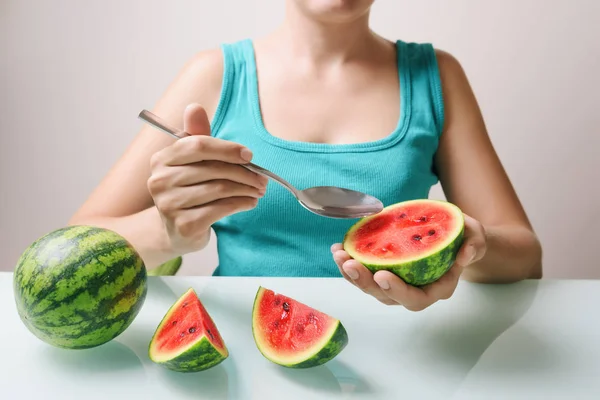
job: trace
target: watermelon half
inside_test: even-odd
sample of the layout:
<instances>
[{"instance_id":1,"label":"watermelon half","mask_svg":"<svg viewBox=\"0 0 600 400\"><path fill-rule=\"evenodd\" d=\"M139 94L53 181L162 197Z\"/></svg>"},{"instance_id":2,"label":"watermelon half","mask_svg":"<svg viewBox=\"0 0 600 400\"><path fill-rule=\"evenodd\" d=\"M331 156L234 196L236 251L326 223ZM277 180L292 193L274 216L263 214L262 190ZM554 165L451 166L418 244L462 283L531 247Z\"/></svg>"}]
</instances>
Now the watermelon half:
<instances>
[{"instance_id":1,"label":"watermelon half","mask_svg":"<svg viewBox=\"0 0 600 400\"><path fill-rule=\"evenodd\" d=\"M308 368L321 365L336 357L348 345L348 334L340 321L302 303L266 288L259 287L253 306L252 317L252 329L255 342L262 355L273 363L290 368Z\"/></svg>"},{"instance_id":2,"label":"watermelon half","mask_svg":"<svg viewBox=\"0 0 600 400\"><path fill-rule=\"evenodd\" d=\"M211 317L191 287L174 303L163 318L151 340L149 347L149 358L154 362L171 370L179 372L196 372L206 370L219 364L227 358L229 354L223 339Z\"/></svg>"},{"instance_id":3,"label":"watermelon half","mask_svg":"<svg viewBox=\"0 0 600 400\"><path fill-rule=\"evenodd\" d=\"M388 206L379 213L362 219L350 228L344 237L343 244L344 250L354 259L360 262L373 273L382 270L389 270L410 285L421 286L437 281L451 268L464 239L464 215L458 207L448 202L437 200L425 199L407 201Z\"/></svg>"},{"instance_id":4,"label":"watermelon half","mask_svg":"<svg viewBox=\"0 0 600 400\"><path fill-rule=\"evenodd\" d=\"M72 349L83 349L95 347L110 341L126 330L134 320L144 304L147 293L147 272L142 259L133 246L120 235L110 230L89 226L69 226L52 231L33 242L22 254L14 270L13 279L14 296L18 313L25 326L37 337L48 344L61 348Z\"/></svg>"}]
</instances>

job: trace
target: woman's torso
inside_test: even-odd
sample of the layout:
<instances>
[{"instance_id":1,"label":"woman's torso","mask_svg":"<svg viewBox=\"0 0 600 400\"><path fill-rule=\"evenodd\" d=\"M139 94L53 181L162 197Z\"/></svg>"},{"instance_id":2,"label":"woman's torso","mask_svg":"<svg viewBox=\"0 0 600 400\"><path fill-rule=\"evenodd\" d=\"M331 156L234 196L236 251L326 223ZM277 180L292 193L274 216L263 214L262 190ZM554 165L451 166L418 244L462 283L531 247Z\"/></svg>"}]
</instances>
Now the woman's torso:
<instances>
[{"instance_id":1,"label":"woman's torso","mask_svg":"<svg viewBox=\"0 0 600 400\"><path fill-rule=\"evenodd\" d=\"M426 198L437 179L433 165L443 123L443 109L440 84L434 50L431 45L396 42L397 59L395 85L380 96L391 99L381 106L381 113L365 102L353 112L365 112L374 120L373 124L365 124L366 118L354 118L351 112L340 120L325 118L309 106L302 108L297 98L287 100L277 85L265 86L266 91L276 92L279 99L269 96L264 120L260 105L255 54L252 41L246 40L223 46L224 62L223 85L218 107L212 120L212 136L240 143L254 151L254 162L283 177L299 189L315 186L333 185L361 191L376 196L386 205L413 198ZM264 196L253 210L228 216L213 225L217 238L219 262L215 275L260 276L341 276L328 248L333 244L342 240L345 232L357 220L342 220L320 217L304 209L288 191L271 181ZM302 119L294 118L288 133L281 118L270 117L279 107L276 101L293 103ZM363 92L373 99L380 94L365 85ZM341 135L336 130L347 135L343 140L353 144L337 144L335 139ZM320 120L337 122L329 129L316 122ZM333 103L321 112L325 115L340 105ZM272 121L273 133L267 130L264 122ZM356 103L361 104L361 91L356 89ZM373 132L361 137L361 129L369 129ZM305 130L307 139L295 140ZM280 88L285 88L286 82L283 75ZM398 108L397 112L390 108L390 101ZM390 124L390 114L397 116Z\"/></svg>"}]
</instances>

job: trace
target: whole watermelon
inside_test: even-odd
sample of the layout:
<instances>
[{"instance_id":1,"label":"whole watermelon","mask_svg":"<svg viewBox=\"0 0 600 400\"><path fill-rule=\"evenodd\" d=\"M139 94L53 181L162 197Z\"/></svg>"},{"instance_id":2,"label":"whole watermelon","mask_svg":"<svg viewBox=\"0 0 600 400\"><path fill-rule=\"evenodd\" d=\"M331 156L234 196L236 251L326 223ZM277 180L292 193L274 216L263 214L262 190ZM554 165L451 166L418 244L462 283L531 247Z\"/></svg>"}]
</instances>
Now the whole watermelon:
<instances>
[{"instance_id":1,"label":"whole watermelon","mask_svg":"<svg viewBox=\"0 0 600 400\"><path fill-rule=\"evenodd\" d=\"M129 327L142 307L147 293L147 271L142 259L130 243L113 231L91 226L71 226L56 230L38 239L27 248L21 256L14 271L14 295L19 316L28 329L37 337L47 343L60 348L81 349L96 347L112 340Z\"/></svg>"}]
</instances>

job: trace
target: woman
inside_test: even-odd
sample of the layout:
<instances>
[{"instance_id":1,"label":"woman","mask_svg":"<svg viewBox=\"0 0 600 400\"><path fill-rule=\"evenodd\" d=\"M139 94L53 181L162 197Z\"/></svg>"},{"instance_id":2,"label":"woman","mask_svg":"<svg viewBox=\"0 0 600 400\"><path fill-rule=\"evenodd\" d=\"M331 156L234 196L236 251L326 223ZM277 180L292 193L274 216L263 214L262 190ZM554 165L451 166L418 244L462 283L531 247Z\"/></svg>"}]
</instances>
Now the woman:
<instances>
[{"instance_id":1,"label":"woman","mask_svg":"<svg viewBox=\"0 0 600 400\"><path fill-rule=\"evenodd\" d=\"M426 44L391 42L370 31L369 15L373 0L287 0L285 18L280 28L263 39L241 41L199 53L188 62L152 110L192 136L177 141L146 126L81 209L73 217L70 224L93 224L117 231L134 243L150 269L175 256L202 249L208 243L211 226L218 236L219 265L214 275L341 276L385 304L400 304L413 312L452 295L460 277L476 282L508 282L541 277L541 247L490 142L476 100L458 61L447 53ZM343 251L339 242L353 221L322 218L303 209L287 191L238 165L251 160L279 174L299 188L322 185L336 185L370 193L387 205L412 198L427 198L431 186L439 180L448 200L458 205L466 214L467 238L452 269L440 281L420 289L408 286L389 272L373 274Z\"/></svg>"}]
</instances>

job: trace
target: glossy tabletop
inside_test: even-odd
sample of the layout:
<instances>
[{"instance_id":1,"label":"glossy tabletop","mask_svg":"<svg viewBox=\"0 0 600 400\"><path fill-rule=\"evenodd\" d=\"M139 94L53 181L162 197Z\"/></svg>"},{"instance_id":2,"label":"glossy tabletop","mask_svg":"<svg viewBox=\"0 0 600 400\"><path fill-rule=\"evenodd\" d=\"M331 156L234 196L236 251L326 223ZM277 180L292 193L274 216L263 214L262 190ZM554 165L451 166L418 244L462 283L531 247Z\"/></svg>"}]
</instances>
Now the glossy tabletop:
<instances>
[{"instance_id":1,"label":"glossy tabletop","mask_svg":"<svg viewBox=\"0 0 600 400\"><path fill-rule=\"evenodd\" d=\"M417 313L381 304L340 279L168 277L150 279L148 297L138 317L128 330L112 342L91 350L64 350L51 347L35 338L19 320L13 301L12 274L0 272L0 399L28 399L262 399L546 399L600 399L600 281L528 281L512 285L479 285L461 282L453 298ZM338 357L326 365L306 370L291 370L274 365L261 356L254 344L251 331L252 302L259 285L278 291L341 319L349 333L349 345ZM211 370L190 374L172 372L153 364L147 357L147 347L154 330L169 307L189 286L194 288L213 317L230 351L230 358Z\"/></svg>"}]
</instances>

